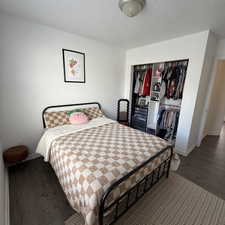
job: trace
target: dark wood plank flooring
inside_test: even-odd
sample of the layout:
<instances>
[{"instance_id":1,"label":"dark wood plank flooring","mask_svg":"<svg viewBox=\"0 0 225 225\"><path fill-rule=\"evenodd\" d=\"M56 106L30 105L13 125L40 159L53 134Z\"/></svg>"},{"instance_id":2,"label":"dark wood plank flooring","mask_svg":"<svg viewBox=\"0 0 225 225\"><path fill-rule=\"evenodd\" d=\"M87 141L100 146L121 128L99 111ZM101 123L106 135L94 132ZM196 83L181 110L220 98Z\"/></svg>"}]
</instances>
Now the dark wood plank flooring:
<instances>
[{"instance_id":1,"label":"dark wood plank flooring","mask_svg":"<svg viewBox=\"0 0 225 225\"><path fill-rule=\"evenodd\" d=\"M11 225L63 225L65 220L75 213L74 212L67 201L65 196L60 185L56 176L53 170L49 164L44 162L42 158L38 158L9 168L9 179L10 201L10 219Z\"/></svg>"},{"instance_id":2,"label":"dark wood plank flooring","mask_svg":"<svg viewBox=\"0 0 225 225\"><path fill-rule=\"evenodd\" d=\"M11 225L63 225L65 220L75 213L68 203L56 176L53 170L49 164L44 162L42 158L38 158L9 168L10 198L10 211ZM196 148L187 158L182 157L182 162L178 172L181 175L220 197L225 199L225 127L224 127L220 137L215 137L209 136L205 138L200 148Z\"/></svg>"},{"instance_id":3,"label":"dark wood plank flooring","mask_svg":"<svg viewBox=\"0 0 225 225\"><path fill-rule=\"evenodd\" d=\"M197 184L205 189L221 198L225 199L225 125L224 125L220 136L207 136L203 141L200 147L195 149L190 153L188 157L182 157L182 162L177 173Z\"/></svg>"}]
</instances>

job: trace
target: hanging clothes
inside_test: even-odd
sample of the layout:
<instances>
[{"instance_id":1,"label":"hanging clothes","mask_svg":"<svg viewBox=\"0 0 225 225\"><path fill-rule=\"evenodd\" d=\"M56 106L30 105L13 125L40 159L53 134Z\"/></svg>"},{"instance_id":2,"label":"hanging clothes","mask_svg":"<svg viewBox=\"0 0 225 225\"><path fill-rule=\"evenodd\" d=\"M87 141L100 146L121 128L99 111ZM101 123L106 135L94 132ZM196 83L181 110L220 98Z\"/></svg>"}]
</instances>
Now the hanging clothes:
<instances>
[{"instance_id":1,"label":"hanging clothes","mask_svg":"<svg viewBox=\"0 0 225 225\"><path fill-rule=\"evenodd\" d=\"M141 76L140 77L140 81L139 79L140 83L139 88L138 94L139 92L139 96L142 96L143 86L144 78L144 74L143 72Z\"/></svg>"},{"instance_id":2,"label":"hanging clothes","mask_svg":"<svg viewBox=\"0 0 225 225\"><path fill-rule=\"evenodd\" d=\"M167 96L165 97L170 98L175 98L175 94L177 89L177 85L179 81L179 67L178 69L175 65L173 68L172 66L172 71L169 78L167 85L168 85L167 90Z\"/></svg>"},{"instance_id":3,"label":"hanging clothes","mask_svg":"<svg viewBox=\"0 0 225 225\"><path fill-rule=\"evenodd\" d=\"M155 72L155 76L157 77L161 77L161 75L164 70L164 63L161 63L158 67L156 71Z\"/></svg>"},{"instance_id":4,"label":"hanging clothes","mask_svg":"<svg viewBox=\"0 0 225 225\"><path fill-rule=\"evenodd\" d=\"M167 109L163 107L161 108L160 108L158 116L158 129L157 136L167 140L172 140L176 138L176 135L179 118L179 109L172 109L174 108Z\"/></svg>"},{"instance_id":5,"label":"hanging clothes","mask_svg":"<svg viewBox=\"0 0 225 225\"><path fill-rule=\"evenodd\" d=\"M140 93L139 92L140 86L140 73L138 73L135 85L134 92L136 94Z\"/></svg>"},{"instance_id":6,"label":"hanging clothes","mask_svg":"<svg viewBox=\"0 0 225 225\"><path fill-rule=\"evenodd\" d=\"M182 99L183 95L183 91L186 75L187 66L186 62L182 63L175 63L173 64L169 63L169 64L165 66L165 69L162 74L162 84L165 85L166 88L164 97L171 99L177 100L178 99Z\"/></svg>"},{"instance_id":7,"label":"hanging clothes","mask_svg":"<svg viewBox=\"0 0 225 225\"><path fill-rule=\"evenodd\" d=\"M146 70L144 78L141 92L141 96L149 96L150 94L151 83L152 73L152 69L147 69L149 70Z\"/></svg>"}]
</instances>

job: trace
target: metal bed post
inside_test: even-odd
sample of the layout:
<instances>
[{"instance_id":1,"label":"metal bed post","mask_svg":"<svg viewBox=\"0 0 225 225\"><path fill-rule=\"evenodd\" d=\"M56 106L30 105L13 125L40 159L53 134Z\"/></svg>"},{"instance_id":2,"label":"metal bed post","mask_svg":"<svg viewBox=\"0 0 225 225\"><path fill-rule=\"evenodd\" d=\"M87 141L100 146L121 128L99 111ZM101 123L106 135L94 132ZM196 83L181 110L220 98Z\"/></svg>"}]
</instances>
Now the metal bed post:
<instances>
[{"instance_id":1,"label":"metal bed post","mask_svg":"<svg viewBox=\"0 0 225 225\"><path fill-rule=\"evenodd\" d=\"M171 145L171 147L172 151L171 149L172 152L170 156L170 158L167 172L166 177L169 178L170 169L171 165L171 163L173 156L173 148Z\"/></svg>"}]
</instances>

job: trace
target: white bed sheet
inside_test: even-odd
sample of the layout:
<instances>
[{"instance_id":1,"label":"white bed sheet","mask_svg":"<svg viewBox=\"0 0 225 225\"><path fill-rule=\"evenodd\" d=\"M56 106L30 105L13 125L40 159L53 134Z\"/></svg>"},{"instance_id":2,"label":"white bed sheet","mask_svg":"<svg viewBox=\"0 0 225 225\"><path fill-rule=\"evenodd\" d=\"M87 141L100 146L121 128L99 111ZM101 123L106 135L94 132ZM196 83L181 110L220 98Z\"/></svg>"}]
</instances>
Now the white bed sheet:
<instances>
[{"instance_id":1,"label":"white bed sheet","mask_svg":"<svg viewBox=\"0 0 225 225\"><path fill-rule=\"evenodd\" d=\"M101 117L92 120L85 124L79 125L65 125L47 129L42 136L40 140L36 149L36 153L37 153L41 154L44 158L45 161L49 161L49 155L51 147L52 142L56 139L62 136L66 135L80 131L91 128L100 126L111 123L116 123L116 121L110 119L105 117Z\"/></svg>"}]
</instances>

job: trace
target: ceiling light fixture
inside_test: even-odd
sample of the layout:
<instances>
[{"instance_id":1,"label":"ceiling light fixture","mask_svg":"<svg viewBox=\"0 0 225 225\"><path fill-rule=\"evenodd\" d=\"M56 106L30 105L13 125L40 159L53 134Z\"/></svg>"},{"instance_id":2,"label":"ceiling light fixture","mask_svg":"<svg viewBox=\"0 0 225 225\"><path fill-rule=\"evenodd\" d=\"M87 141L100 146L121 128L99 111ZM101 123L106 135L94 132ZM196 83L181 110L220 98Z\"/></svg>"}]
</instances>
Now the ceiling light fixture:
<instances>
[{"instance_id":1,"label":"ceiling light fixture","mask_svg":"<svg viewBox=\"0 0 225 225\"><path fill-rule=\"evenodd\" d=\"M145 0L119 0L119 6L122 12L126 15L130 17L133 17L139 14L143 9L145 5Z\"/></svg>"}]
</instances>

